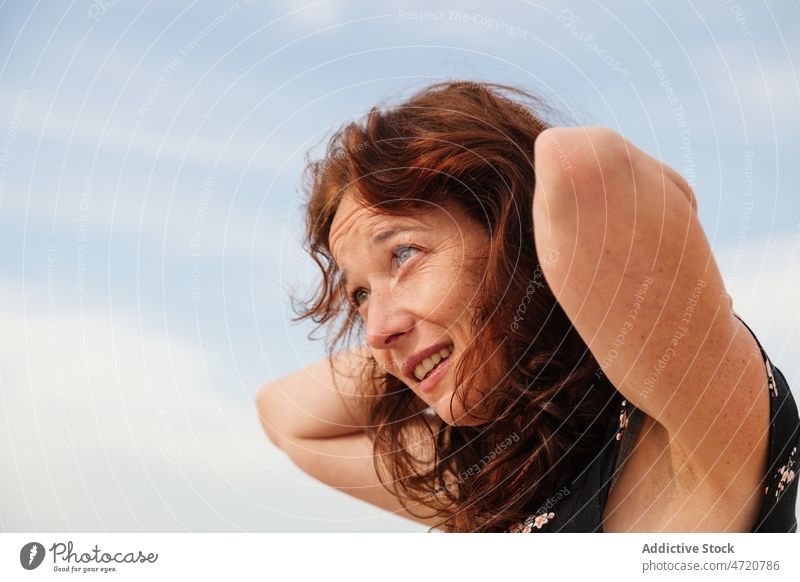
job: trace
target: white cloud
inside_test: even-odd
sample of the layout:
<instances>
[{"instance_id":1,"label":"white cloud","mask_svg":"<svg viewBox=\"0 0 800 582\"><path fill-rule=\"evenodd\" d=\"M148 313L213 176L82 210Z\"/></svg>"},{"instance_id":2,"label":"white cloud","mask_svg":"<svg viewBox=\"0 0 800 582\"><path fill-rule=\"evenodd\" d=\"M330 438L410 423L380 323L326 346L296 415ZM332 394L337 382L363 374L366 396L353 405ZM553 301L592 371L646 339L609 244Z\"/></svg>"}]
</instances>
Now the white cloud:
<instances>
[{"instance_id":1,"label":"white cloud","mask_svg":"<svg viewBox=\"0 0 800 582\"><path fill-rule=\"evenodd\" d=\"M800 230L799 233L757 237L745 237L738 241L715 249L715 255L737 312L753 329L770 357L784 374L796 393L800 394L800 364L795 356L800 352L800 313L797 302L797 290L800 286Z\"/></svg>"},{"instance_id":2,"label":"white cloud","mask_svg":"<svg viewBox=\"0 0 800 582\"><path fill-rule=\"evenodd\" d=\"M252 166L259 170L275 173L285 157L285 148L276 141L272 144L239 135L223 148L230 135L212 135L208 127L194 136L186 134L182 128L173 127L168 134L148 123L137 123L135 119L125 123L118 118L107 121L99 116L89 115L76 122L73 118L53 114L45 118L46 107L41 103L32 105L26 115L21 129L31 138L61 141L71 147L80 146L95 148L106 153L113 151L123 155L129 148L133 153L150 159L158 153L158 160L185 161L186 163L209 167L215 166L240 171L252 157L255 151L259 151L257 163ZM170 111L195 120L199 118L184 108Z\"/></svg>"},{"instance_id":3,"label":"white cloud","mask_svg":"<svg viewBox=\"0 0 800 582\"><path fill-rule=\"evenodd\" d=\"M342 2L326 1L309 2L300 8L297 3L286 0L279 1L280 8L277 10L271 5L268 13L273 19L277 13L282 15L293 12L289 22L295 22L305 29L312 31L322 28L335 25L342 22L346 17Z\"/></svg>"},{"instance_id":4,"label":"white cloud","mask_svg":"<svg viewBox=\"0 0 800 582\"><path fill-rule=\"evenodd\" d=\"M88 307L82 312L58 304L57 290L50 281L46 290L26 289L24 314L21 289L0 282L0 317L4 328L0 338L0 423L4 428L0 444L0 464L4 469L0 485L0 530L5 531L326 531L411 531L416 525L335 491L306 476L266 440L259 424L253 401L255 387L243 387L240 394L231 389L236 373L220 374L220 358L192 346L185 338L168 337L131 317ZM221 376L228 378L226 390L215 390Z\"/></svg>"}]
</instances>

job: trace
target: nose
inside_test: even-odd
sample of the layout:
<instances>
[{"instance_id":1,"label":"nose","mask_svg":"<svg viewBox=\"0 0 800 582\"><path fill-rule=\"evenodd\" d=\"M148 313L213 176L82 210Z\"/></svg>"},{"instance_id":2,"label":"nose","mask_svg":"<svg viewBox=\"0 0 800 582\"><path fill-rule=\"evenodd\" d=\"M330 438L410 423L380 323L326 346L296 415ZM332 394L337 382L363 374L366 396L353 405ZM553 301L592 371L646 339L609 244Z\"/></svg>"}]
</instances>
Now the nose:
<instances>
[{"instance_id":1,"label":"nose","mask_svg":"<svg viewBox=\"0 0 800 582\"><path fill-rule=\"evenodd\" d=\"M413 316L393 297L391 293L373 289L370 294L365 324L366 337L369 347L378 350L383 350L396 347L401 338L409 333L414 325Z\"/></svg>"}]
</instances>

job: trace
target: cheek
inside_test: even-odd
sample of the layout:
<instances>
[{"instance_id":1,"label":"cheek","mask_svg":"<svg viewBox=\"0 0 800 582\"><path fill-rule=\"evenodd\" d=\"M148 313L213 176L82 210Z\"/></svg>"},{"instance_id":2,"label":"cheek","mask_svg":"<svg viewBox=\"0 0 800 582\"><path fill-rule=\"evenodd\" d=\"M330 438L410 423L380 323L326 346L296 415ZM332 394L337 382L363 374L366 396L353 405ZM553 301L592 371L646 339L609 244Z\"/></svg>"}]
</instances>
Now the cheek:
<instances>
[{"instance_id":1,"label":"cheek","mask_svg":"<svg viewBox=\"0 0 800 582\"><path fill-rule=\"evenodd\" d=\"M464 271L456 261L434 260L425 265L408 284L407 292L409 299L416 307L418 312L427 319L438 321L452 321L457 318L464 309L469 293L463 292L466 286L463 275Z\"/></svg>"},{"instance_id":2,"label":"cheek","mask_svg":"<svg viewBox=\"0 0 800 582\"><path fill-rule=\"evenodd\" d=\"M392 362L388 354L378 350L371 350L374 362L372 365L378 373L386 373L393 374L395 370L391 367Z\"/></svg>"}]
</instances>

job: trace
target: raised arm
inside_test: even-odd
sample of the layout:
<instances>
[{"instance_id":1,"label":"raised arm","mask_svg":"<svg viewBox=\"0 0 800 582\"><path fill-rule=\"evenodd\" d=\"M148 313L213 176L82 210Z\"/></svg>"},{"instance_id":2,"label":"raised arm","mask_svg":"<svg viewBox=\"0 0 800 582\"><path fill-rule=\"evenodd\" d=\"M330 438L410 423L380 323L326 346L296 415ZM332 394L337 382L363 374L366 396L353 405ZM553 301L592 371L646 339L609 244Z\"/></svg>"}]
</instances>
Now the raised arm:
<instances>
[{"instance_id":1,"label":"raised arm","mask_svg":"<svg viewBox=\"0 0 800 582\"><path fill-rule=\"evenodd\" d=\"M671 443L679 446L696 466L727 484L738 480L751 485L759 482L765 456L769 409L765 367L753 338L733 314L731 301L696 213L696 203L690 187L677 172L642 151L614 131L602 127L553 128L541 133L535 144L536 185L533 208L534 230L538 249L556 250L559 261L542 261L542 271L560 303L613 385L632 403L665 427Z\"/></svg>"},{"instance_id":2,"label":"raised arm","mask_svg":"<svg viewBox=\"0 0 800 582\"><path fill-rule=\"evenodd\" d=\"M364 429L366 421L358 401L360 396L358 381L360 366L364 366L363 353L355 350L338 355L333 370L327 358L263 386L258 392L256 401L261 423L269 439L288 455L298 467L316 479L336 489L398 515L429 526L437 525L443 518L431 517L433 512L428 508L408 503L414 514L405 510L399 499L390 493L380 482L372 454L373 444ZM432 442L427 433L421 429L415 446L419 447L418 459L432 458Z\"/></svg>"},{"instance_id":3,"label":"raised arm","mask_svg":"<svg viewBox=\"0 0 800 582\"><path fill-rule=\"evenodd\" d=\"M336 358L333 370L327 358L284 376L262 387L257 394L257 403L264 431L280 449L287 437L325 438L363 432L366 421L359 405L359 392L356 378L363 363L363 352L353 350L340 353Z\"/></svg>"}]
</instances>

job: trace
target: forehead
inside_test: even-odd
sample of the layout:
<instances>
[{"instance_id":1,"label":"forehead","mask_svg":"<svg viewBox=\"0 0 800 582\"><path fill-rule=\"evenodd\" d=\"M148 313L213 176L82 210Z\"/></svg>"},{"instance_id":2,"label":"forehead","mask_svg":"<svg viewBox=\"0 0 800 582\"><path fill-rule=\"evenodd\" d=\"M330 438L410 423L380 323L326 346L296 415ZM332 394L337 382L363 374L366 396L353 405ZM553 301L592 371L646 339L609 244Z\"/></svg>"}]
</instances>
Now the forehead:
<instances>
[{"instance_id":1,"label":"forehead","mask_svg":"<svg viewBox=\"0 0 800 582\"><path fill-rule=\"evenodd\" d=\"M364 242L380 231L389 223L399 226L410 226L420 222L425 212L415 216L407 215L399 215L382 212L376 207L367 207L356 201L354 196L348 193L340 201L332 221L328 239L329 247L334 257L348 248L348 240L352 239Z\"/></svg>"},{"instance_id":2,"label":"forehead","mask_svg":"<svg viewBox=\"0 0 800 582\"><path fill-rule=\"evenodd\" d=\"M353 194L347 193L341 199L334 214L329 234L329 242L332 248L334 242L346 232L350 230L360 222L359 218L362 218L371 214L368 208L355 201Z\"/></svg>"},{"instance_id":3,"label":"forehead","mask_svg":"<svg viewBox=\"0 0 800 582\"><path fill-rule=\"evenodd\" d=\"M343 240L362 230L367 222L371 222L369 218L374 218L375 214L374 212L355 201L353 196L349 194L345 194L340 201L332 221L328 239L329 247L334 257Z\"/></svg>"}]
</instances>

